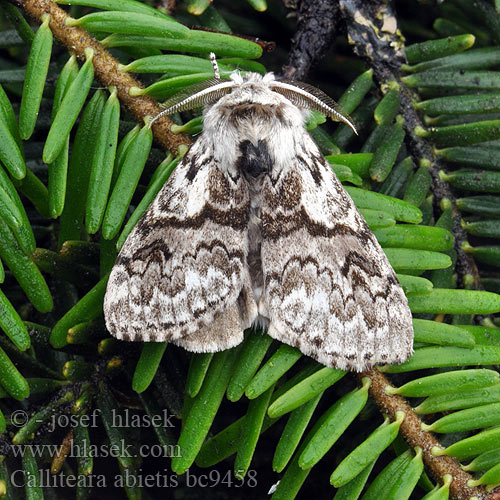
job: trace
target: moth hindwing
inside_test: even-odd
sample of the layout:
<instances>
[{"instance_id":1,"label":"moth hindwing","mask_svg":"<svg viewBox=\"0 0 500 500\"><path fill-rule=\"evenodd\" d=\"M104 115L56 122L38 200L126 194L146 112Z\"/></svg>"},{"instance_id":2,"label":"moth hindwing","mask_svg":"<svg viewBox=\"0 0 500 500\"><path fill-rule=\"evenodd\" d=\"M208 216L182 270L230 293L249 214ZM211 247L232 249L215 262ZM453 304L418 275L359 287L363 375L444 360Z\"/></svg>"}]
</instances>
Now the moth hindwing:
<instances>
[{"instance_id":1,"label":"moth hindwing","mask_svg":"<svg viewBox=\"0 0 500 500\"><path fill-rule=\"evenodd\" d=\"M169 341L196 352L213 352L237 345L243 339L243 330L256 323L266 326L271 337L298 348L305 354L328 366L361 371L377 363L401 363L411 355L413 336L411 316L405 295L381 247L304 127L305 108L321 110L355 128L350 118L322 93L304 84L276 81L272 75L236 74L228 81L217 79L198 87L198 94L175 98L169 112L205 103L203 132L183 159L125 242L110 276L104 306L106 324L113 335L124 340Z\"/></svg>"}]
</instances>

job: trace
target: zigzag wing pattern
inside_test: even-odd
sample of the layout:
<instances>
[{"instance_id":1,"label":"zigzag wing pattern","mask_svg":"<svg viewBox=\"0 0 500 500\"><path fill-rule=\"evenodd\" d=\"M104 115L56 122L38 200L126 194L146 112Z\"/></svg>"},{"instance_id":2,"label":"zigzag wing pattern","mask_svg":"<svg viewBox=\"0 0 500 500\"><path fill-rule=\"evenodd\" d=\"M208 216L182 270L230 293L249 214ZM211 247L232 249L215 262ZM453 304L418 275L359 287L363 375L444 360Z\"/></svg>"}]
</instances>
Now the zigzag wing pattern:
<instances>
[{"instance_id":1,"label":"zigzag wing pattern","mask_svg":"<svg viewBox=\"0 0 500 500\"><path fill-rule=\"evenodd\" d=\"M354 204L311 139L305 135L303 145L297 145L298 156L295 164L273 169L264 182L262 200L262 262L264 277L264 293L259 304L259 313L270 319L268 334L283 342L298 347L301 351L327 366L361 371L376 363L401 363L411 355L413 334L411 316L404 293L383 251Z\"/></svg>"},{"instance_id":2,"label":"zigzag wing pattern","mask_svg":"<svg viewBox=\"0 0 500 500\"><path fill-rule=\"evenodd\" d=\"M224 333L225 339L210 338L203 331L185 343L201 342L197 350L203 351L224 349L241 341L243 328L250 320L247 316L255 313L250 311L234 314L236 302L252 295L246 262L246 235L249 213L249 195L245 180L239 175L231 176L219 168L211 153L210 145L201 139L192 148L176 169L125 242L110 276L104 303L104 310L107 327L116 338L127 340L154 341L181 341L187 336L194 335L219 317L227 318L232 331Z\"/></svg>"}]
</instances>

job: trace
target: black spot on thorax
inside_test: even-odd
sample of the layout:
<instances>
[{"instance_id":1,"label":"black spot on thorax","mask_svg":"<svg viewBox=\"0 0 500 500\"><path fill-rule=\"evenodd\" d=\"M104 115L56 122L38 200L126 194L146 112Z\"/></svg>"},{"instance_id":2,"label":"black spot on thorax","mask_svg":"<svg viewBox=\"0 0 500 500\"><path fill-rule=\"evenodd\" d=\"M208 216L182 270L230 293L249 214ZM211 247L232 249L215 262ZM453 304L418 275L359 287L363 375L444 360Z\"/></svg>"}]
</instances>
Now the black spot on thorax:
<instances>
[{"instance_id":1,"label":"black spot on thorax","mask_svg":"<svg viewBox=\"0 0 500 500\"><path fill-rule=\"evenodd\" d=\"M273 160L270 155L266 140L258 140L256 145L248 140L244 140L239 145L240 153L241 153L237 161L237 166L243 174L248 174L255 178L261 174L270 171L273 165Z\"/></svg>"}]
</instances>

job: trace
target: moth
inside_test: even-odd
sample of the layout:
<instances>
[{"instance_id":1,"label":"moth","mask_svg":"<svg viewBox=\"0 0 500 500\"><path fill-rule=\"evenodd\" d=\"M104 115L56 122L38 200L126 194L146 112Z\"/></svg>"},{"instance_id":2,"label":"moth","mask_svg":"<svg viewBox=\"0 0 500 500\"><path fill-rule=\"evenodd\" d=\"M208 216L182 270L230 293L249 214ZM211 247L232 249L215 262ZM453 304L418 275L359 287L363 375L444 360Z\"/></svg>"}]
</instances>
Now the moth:
<instances>
[{"instance_id":1,"label":"moth","mask_svg":"<svg viewBox=\"0 0 500 500\"><path fill-rule=\"evenodd\" d=\"M214 78L193 86L170 99L160 116L203 106L203 131L128 237L111 272L104 301L105 324L113 336L128 341L168 341L194 352L214 352L234 347L243 340L243 331L256 323L266 327L270 337L292 346L326 366L361 371L379 363L402 363L412 354L413 328L407 300L391 266L376 239L303 125L311 109L354 127L352 120L323 92L305 83L275 79L274 74L232 73L229 80L222 80L213 55Z\"/></svg>"}]
</instances>

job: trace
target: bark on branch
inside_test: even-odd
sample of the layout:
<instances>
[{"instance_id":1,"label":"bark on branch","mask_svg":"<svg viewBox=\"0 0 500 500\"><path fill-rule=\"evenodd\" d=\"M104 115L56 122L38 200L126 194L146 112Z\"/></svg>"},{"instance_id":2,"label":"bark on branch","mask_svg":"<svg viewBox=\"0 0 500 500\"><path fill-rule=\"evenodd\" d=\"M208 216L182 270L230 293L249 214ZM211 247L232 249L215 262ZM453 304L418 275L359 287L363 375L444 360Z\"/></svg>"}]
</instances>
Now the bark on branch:
<instances>
[{"instance_id":1,"label":"bark on branch","mask_svg":"<svg viewBox=\"0 0 500 500\"><path fill-rule=\"evenodd\" d=\"M283 76L289 79L302 80L309 70L310 66L322 56L327 49L331 46L339 18L339 11L337 2L329 0L302 0L299 5L297 29L291 41L291 47L287 64L283 68Z\"/></svg>"}]
</instances>

